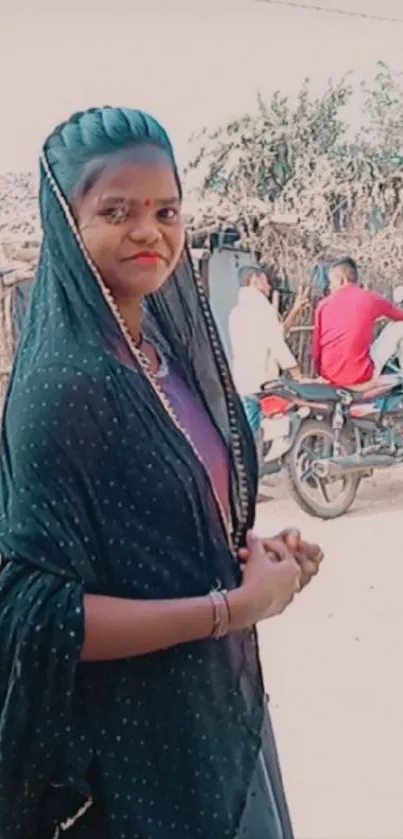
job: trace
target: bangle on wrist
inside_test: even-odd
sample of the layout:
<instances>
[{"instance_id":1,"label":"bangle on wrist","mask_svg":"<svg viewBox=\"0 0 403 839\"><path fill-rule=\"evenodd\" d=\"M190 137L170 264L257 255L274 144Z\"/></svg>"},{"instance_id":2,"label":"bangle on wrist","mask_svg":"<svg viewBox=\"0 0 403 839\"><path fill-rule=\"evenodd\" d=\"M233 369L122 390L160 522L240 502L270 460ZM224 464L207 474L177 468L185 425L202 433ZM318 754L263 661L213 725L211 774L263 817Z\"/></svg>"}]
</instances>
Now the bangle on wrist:
<instances>
[{"instance_id":1,"label":"bangle on wrist","mask_svg":"<svg viewBox=\"0 0 403 839\"><path fill-rule=\"evenodd\" d=\"M213 624L210 638L217 640L224 637L228 634L231 623L231 612L227 596L227 592L223 590L213 590L208 595L212 604L213 610Z\"/></svg>"}]
</instances>

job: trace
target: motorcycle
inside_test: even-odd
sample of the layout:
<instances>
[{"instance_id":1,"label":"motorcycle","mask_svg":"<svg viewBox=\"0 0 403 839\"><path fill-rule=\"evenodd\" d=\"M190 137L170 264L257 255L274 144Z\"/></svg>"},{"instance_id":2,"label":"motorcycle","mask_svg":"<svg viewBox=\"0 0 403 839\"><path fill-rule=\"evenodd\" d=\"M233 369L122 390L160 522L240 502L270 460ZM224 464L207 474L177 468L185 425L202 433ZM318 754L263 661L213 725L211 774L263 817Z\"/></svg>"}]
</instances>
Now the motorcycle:
<instances>
[{"instance_id":1,"label":"motorcycle","mask_svg":"<svg viewBox=\"0 0 403 839\"><path fill-rule=\"evenodd\" d=\"M257 442L260 477L281 472L284 466L290 494L305 512L324 519L336 518L347 512L353 503L362 478L371 476L376 469L397 465L403 462L403 378L398 355L390 359L376 384L366 389L339 389L322 382L297 383L287 379L265 383L258 395L262 411L261 431ZM403 284L393 289L393 302L403 309ZM335 498L330 498L330 492L336 488L337 483L339 488ZM308 440L315 439L315 445L309 451ZM315 490L321 494L319 500L313 496Z\"/></svg>"},{"instance_id":2,"label":"motorcycle","mask_svg":"<svg viewBox=\"0 0 403 839\"><path fill-rule=\"evenodd\" d=\"M323 382L297 382L286 378L264 384L259 395L263 418L258 450L261 476L278 472L284 468L288 490L301 509L312 516L327 520L344 515L354 502L361 480L372 475L377 470L403 464L403 377L399 371L381 377L364 390L337 388Z\"/></svg>"}]
</instances>

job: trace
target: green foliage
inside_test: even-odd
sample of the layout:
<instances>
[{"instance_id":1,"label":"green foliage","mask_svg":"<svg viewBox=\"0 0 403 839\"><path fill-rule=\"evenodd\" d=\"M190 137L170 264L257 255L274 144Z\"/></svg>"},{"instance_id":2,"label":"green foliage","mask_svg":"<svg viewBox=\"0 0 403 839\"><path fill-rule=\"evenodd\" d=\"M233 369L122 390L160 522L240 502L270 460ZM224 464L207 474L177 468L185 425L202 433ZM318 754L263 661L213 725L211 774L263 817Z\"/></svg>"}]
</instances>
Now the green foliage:
<instances>
[{"instance_id":1,"label":"green foliage","mask_svg":"<svg viewBox=\"0 0 403 839\"><path fill-rule=\"evenodd\" d=\"M330 83L322 98L313 98L310 93L310 83L306 78L294 105L278 91L274 93L270 101L266 103L260 93L257 98L257 111L256 115L246 114L208 133L206 129L193 139L194 153L188 165L188 170L202 170L200 194L205 195L211 190L226 196L230 195L234 184L241 179L255 197L264 200L272 200L294 174L296 159L304 148L309 146L318 155L326 154L340 142L344 135L344 124L339 113L352 96L352 89L343 78L336 86Z\"/></svg>"},{"instance_id":2,"label":"green foliage","mask_svg":"<svg viewBox=\"0 0 403 839\"><path fill-rule=\"evenodd\" d=\"M364 98L364 108L367 118L365 130L361 135L361 142L376 152L380 151L383 155L403 153L403 97L402 74L395 75L386 63L381 61L377 63L374 78L370 84L363 82L361 87Z\"/></svg>"}]
</instances>

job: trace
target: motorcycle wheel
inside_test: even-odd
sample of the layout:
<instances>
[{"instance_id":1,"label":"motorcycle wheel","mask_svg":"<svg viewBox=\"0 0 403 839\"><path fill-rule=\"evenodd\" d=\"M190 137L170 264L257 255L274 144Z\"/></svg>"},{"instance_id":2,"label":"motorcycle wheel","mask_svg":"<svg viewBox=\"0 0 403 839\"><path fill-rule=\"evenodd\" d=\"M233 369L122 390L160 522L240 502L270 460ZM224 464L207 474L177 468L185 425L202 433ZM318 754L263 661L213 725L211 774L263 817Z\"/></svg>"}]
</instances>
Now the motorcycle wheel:
<instances>
[{"instance_id":1,"label":"motorcycle wheel","mask_svg":"<svg viewBox=\"0 0 403 839\"><path fill-rule=\"evenodd\" d=\"M310 463L319 458L331 456L334 437L334 431L326 422L312 419L302 424L297 434L292 448L285 459L285 472L288 492L302 510L312 516L326 520L334 519L343 515L349 510L355 499L361 479L360 475L349 473L336 481L322 480L310 473ZM341 455L350 455L353 450L353 444L346 433L342 432L340 443ZM331 497L331 492L335 487L339 490L335 497Z\"/></svg>"}]
</instances>

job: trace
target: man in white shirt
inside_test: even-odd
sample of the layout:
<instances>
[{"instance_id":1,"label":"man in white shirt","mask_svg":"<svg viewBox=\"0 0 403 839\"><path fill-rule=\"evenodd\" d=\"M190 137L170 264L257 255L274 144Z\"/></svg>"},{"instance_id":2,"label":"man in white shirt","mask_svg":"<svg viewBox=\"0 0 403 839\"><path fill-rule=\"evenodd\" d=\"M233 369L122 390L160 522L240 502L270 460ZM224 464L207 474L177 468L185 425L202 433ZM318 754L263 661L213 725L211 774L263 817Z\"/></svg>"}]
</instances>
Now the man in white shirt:
<instances>
[{"instance_id":1,"label":"man in white shirt","mask_svg":"<svg viewBox=\"0 0 403 839\"><path fill-rule=\"evenodd\" d=\"M285 340L283 327L276 310L269 300L270 284L266 275L258 266L250 266L239 269L240 288L238 302L230 314L229 323L229 331L232 348L234 382L241 397L253 432L256 436L260 427L260 404L256 395L264 382L278 378L280 371L287 372L295 378L301 378L301 373L299 367Z\"/></svg>"}]
</instances>

